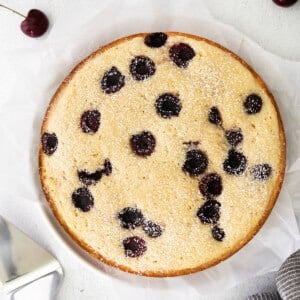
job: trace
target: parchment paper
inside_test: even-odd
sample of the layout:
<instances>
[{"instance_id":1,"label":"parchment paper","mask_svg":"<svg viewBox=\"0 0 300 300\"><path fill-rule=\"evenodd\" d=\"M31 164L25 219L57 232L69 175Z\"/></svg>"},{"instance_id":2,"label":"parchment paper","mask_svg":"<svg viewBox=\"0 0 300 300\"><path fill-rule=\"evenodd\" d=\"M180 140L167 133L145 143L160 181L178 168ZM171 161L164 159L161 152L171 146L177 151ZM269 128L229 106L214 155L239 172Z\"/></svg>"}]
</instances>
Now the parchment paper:
<instances>
[{"instance_id":1,"label":"parchment paper","mask_svg":"<svg viewBox=\"0 0 300 300\"><path fill-rule=\"evenodd\" d=\"M108 283L102 294L109 299L116 299L122 295L122 299L130 299L131 294L144 299L186 298L190 299L206 293L220 292L249 278L276 269L288 255L300 247L300 237L294 212L293 201L296 209L300 207L299 203L300 187L298 180L300 172L300 113L299 115L300 98L284 74L288 73L289 66L263 50L253 42L233 28L221 24L211 18L208 11L202 7L200 18L197 9L197 1L182 1L173 7L170 1L117 1L101 1L94 12L85 13L85 7L82 1L74 2L74 7L51 21L52 27L48 34L38 41L26 40L18 41L14 44L5 44L1 50L2 56L0 66L6 70L5 74L1 72L0 79L2 83L0 98L0 134L1 138L0 157L1 172L0 176L2 201L0 203L0 212L7 212L10 207L17 210L21 219L23 213L27 215L26 222L30 221L30 206L39 206L43 210L49 210L41 192L38 176L37 155L40 127L47 104L60 83L73 67L92 51L116 38L133 33L145 31L180 31L200 35L213 40L235 52L250 64L264 79L276 98L284 123L288 145L286 178L280 196L274 209L264 226L251 242L231 258L212 268L196 274L176 278L162 279L144 278L126 274L104 266L91 259L76 246L60 229L51 216L48 225L58 232L61 239L66 240L67 244L87 262L82 269L83 274L88 263L97 269L94 275ZM64 266L61 252L41 233L39 238L42 243L58 256ZM47 218L45 214L41 213L31 218ZM180 8L185 3L185 9Z\"/></svg>"}]
</instances>

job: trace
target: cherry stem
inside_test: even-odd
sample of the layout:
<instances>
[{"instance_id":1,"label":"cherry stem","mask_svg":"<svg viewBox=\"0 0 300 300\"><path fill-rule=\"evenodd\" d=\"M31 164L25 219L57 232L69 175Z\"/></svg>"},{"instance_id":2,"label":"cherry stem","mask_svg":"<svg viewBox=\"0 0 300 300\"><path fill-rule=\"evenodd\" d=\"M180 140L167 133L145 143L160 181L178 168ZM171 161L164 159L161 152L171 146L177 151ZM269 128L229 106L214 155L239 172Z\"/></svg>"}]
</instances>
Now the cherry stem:
<instances>
[{"instance_id":1,"label":"cherry stem","mask_svg":"<svg viewBox=\"0 0 300 300\"><path fill-rule=\"evenodd\" d=\"M6 9L11 11L16 14L17 14L22 17L25 18L26 18L26 16L8 7L2 4L0 4L0 7L6 8Z\"/></svg>"}]
</instances>

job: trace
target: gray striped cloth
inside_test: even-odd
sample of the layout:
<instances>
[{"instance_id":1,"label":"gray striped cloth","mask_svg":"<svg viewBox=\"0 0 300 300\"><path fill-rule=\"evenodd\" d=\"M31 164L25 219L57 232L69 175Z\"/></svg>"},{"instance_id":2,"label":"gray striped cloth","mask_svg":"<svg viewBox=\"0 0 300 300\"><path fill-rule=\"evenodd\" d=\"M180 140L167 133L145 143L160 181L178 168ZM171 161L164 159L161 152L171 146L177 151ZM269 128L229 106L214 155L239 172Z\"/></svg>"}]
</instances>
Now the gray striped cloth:
<instances>
[{"instance_id":1,"label":"gray striped cloth","mask_svg":"<svg viewBox=\"0 0 300 300\"><path fill-rule=\"evenodd\" d=\"M281 298L277 292L265 292L267 293L256 294L246 298L248 299L246 300L281 300Z\"/></svg>"},{"instance_id":2,"label":"gray striped cloth","mask_svg":"<svg viewBox=\"0 0 300 300\"><path fill-rule=\"evenodd\" d=\"M280 268L276 275L276 283L277 291L259 294L257 294L247 297L247 300L300 300L300 249L298 251L291 255L283 264Z\"/></svg>"}]
</instances>

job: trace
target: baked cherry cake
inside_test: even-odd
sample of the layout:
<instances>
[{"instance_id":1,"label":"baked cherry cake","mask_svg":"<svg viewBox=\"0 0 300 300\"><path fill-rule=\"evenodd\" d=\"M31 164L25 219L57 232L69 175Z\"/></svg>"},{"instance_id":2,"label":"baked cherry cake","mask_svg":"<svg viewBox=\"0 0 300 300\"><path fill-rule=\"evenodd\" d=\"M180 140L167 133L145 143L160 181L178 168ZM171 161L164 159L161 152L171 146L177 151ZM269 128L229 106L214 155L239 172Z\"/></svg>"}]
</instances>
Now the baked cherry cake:
<instances>
[{"instance_id":1,"label":"baked cherry cake","mask_svg":"<svg viewBox=\"0 0 300 300\"><path fill-rule=\"evenodd\" d=\"M248 242L263 224L275 203L283 180L285 164L285 140L281 120L273 97L260 77L244 62L234 54L215 43L199 37L181 33L150 33L125 37L99 49L78 65L64 81L52 99L43 122L39 157L41 182L46 196L57 219L74 240L92 255L108 264L129 272L150 276L172 276L185 274L205 269L227 258Z\"/></svg>"}]
</instances>

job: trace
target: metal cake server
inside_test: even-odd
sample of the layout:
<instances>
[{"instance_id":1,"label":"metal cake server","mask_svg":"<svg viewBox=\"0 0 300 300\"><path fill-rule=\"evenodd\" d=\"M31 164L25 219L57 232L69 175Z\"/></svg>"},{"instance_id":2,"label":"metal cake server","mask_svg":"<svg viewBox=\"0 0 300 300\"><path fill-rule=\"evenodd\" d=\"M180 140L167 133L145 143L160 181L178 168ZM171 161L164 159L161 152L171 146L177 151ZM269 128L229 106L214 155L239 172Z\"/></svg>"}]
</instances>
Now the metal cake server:
<instances>
[{"instance_id":1,"label":"metal cake server","mask_svg":"<svg viewBox=\"0 0 300 300\"><path fill-rule=\"evenodd\" d=\"M55 299L63 274L61 266L57 260L48 252L15 227L0 216L0 289L10 299L14 299L27 285L47 276L53 276L51 291L50 299Z\"/></svg>"}]
</instances>

